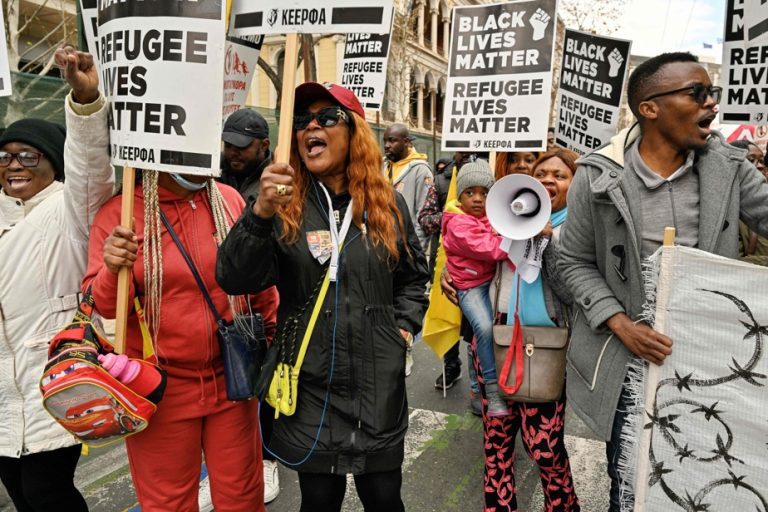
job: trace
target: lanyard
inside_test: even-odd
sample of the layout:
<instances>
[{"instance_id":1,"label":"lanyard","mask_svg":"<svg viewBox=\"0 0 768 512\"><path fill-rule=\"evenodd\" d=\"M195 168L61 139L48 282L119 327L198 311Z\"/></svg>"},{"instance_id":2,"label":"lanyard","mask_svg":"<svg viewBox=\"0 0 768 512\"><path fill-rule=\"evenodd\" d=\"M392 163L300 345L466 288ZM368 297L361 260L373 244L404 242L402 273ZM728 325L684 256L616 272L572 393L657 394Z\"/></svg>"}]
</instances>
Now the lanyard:
<instances>
[{"instance_id":1,"label":"lanyard","mask_svg":"<svg viewBox=\"0 0 768 512\"><path fill-rule=\"evenodd\" d=\"M333 207L329 192L321 182L318 182L326 196L328 207L328 216L332 241L332 251L329 269L329 280L335 283L337 276L340 247L346 237L352 221L353 201L350 199L344 218L342 222L341 231L338 231L335 220Z\"/></svg>"}]
</instances>

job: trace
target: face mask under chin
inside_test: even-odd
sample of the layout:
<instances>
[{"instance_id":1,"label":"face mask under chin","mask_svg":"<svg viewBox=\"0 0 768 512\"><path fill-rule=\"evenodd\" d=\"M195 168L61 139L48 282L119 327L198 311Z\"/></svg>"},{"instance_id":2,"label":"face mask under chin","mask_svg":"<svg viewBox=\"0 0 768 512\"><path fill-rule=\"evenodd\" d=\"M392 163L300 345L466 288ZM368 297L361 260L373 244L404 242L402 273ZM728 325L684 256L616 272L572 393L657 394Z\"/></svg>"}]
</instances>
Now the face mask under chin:
<instances>
[{"instance_id":1,"label":"face mask under chin","mask_svg":"<svg viewBox=\"0 0 768 512\"><path fill-rule=\"evenodd\" d=\"M176 173L170 173L171 176L176 183L187 191L194 192L201 190L206 187L208 181L204 181L199 183L193 182Z\"/></svg>"}]
</instances>

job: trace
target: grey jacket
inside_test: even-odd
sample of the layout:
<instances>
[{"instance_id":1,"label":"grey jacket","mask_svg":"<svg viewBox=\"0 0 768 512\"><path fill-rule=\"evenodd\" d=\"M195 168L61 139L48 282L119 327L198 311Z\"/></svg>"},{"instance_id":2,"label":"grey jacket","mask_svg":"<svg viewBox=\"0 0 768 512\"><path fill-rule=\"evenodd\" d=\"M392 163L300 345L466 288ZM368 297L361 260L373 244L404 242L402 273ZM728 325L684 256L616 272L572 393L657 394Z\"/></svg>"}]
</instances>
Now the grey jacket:
<instances>
[{"instance_id":1,"label":"grey jacket","mask_svg":"<svg viewBox=\"0 0 768 512\"><path fill-rule=\"evenodd\" d=\"M394 189L399 192L404 197L418 238L423 251L427 249L430 237L424 233L423 229L418 221L418 213L423 207L427 197L429 187L433 182L433 175L428 163L424 160L418 160L414 159L409 163L408 167L401 172L393 184ZM385 158L384 167L385 173L389 164Z\"/></svg>"},{"instance_id":2,"label":"grey jacket","mask_svg":"<svg viewBox=\"0 0 768 512\"><path fill-rule=\"evenodd\" d=\"M604 322L614 314L624 312L634 320L640 318L644 299L640 252L641 218L639 201L642 184L635 172L624 172L624 152L640 133L636 126L619 133L605 146L582 158L568 194L569 215L562 234L558 269L577 306L572 328L572 340L569 348L567 397L574 409L587 425L605 440L609 440L615 411L622 388L631 354L619 339L611 335ZM719 133L713 132L705 149L698 154L693 168L699 177L699 249L730 258L738 258L739 219L743 220L751 229L765 236L768 232L768 182L745 158L746 153L727 144Z\"/></svg>"}]
</instances>

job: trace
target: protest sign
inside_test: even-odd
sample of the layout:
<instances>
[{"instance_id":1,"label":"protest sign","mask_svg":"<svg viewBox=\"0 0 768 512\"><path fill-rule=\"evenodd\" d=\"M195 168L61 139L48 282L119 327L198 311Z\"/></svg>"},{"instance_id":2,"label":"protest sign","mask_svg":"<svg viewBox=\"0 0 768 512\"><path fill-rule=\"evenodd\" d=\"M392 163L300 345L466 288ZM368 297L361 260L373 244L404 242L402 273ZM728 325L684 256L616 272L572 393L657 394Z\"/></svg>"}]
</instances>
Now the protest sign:
<instances>
[{"instance_id":1,"label":"protest sign","mask_svg":"<svg viewBox=\"0 0 768 512\"><path fill-rule=\"evenodd\" d=\"M722 71L724 94L720 104L720 113L722 122L740 124L744 123L757 124L768 124L768 3L764 0L727 0L722 63Z\"/></svg>"},{"instance_id":2,"label":"protest sign","mask_svg":"<svg viewBox=\"0 0 768 512\"><path fill-rule=\"evenodd\" d=\"M549 109L551 101L551 74L556 18L556 0L521 0L492 5L455 7L453 14L447 87L444 115L442 146L443 151L460 150L543 150L546 145Z\"/></svg>"},{"instance_id":3,"label":"protest sign","mask_svg":"<svg viewBox=\"0 0 768 512\"><path fill-rule=\"evenodd\" d=\"M81 13L85 39L87 46L87 50L98 62L98 0L80 0Z\"/></svg>"},{"instance_id":4,"label":"protest sign","mask_svg":"<svg viewBox=\"0 0 768 512\"><path fill-rule=\"evenodd\" d=\"M232 4L229 33L238 37L246 35L263 34L308 33L316 34L325 33L372 33L381 34L390 31L392 12L392 0L334 0L333 5L325 5L313 0L241 0Z\"/></svg>"},{"instance_id":5,"label":"protest sign","mask_svg":"<svg viewBox=\"0 0 768 512\"><path fill-rule=\"evenodd\" d=\"M8 96L12 94L12 89L9 62L7 52L7 47L4 47L0 52L0 96ZM0 38L5 41L4 9L0 9Z\"/></svg>"},{"instance_id":6,"label":"protest sign","mask_svg":"<svg viewBox=\"0 0 768 512\"><path fill-rule=\"evenodd\" d=\"M557 115L555 130L555 140L558 145L583 154L591 151L604 143L615 134L618 123L621 99L629 60L631 41L604 37L567 29L564 38L560 83L556 99Z\"/></svg>"},{"instance_id":7,"label":"protest sign","mask_svg":"<svg viewBox=\"0 0 768 512\"><path fill-rule=\"evenodd\" d=\"M390 42L390 34L379 34L362 33L360 34L348 34L346 38L342 64L341 85L353 91L365 108L380 109L384 98L386 84L387 64Z\"/></svg>"},{"instance_id":8,"label":"protest sign","mask_svg":"<svg viewBox=\"0 0 768 512\"><path fill-rule=\"evenodd\" d=\"M242 38L227 37L224 65L224 82L223 117L224 123L231 114L244 106L250 86L258 61L260 51L263 41L263 36L246 36Z\"/></svg>"},{"instance_id":9,"label":"protest sign","mask_svg":"<svg viewBox=\"0 0 768 512\"><path fill-rule=\"evenodd\" d=\"M765 456L768 418L768 396L765 392L768 364L764 346L768 320L768 268L681 246L665 246L660 254L652 255L644 277L647 287L647 307L653 318L646 317L656 331L674 340L674 348L662 365L632 363L625 389L637 402L627 406L629 416L619 437L627 454L619 463L626 485L633 487L635 502L621 509L637 512L700 511L768 511L768 460Z\"/></svg>"},{"instance_id":10,"label":"protest sign","mask_svg":"<svg viewBox=\"0 0 768 512\"><path fill-rule=\"evenodd\" d=\"M221 123L225 36L224 3L216 0L191 0L164 2L101 0L99 4L98 21L99 57L102 85L109 102L109 122L112 162L118 165L187 174L210 175L219 173Z\"/></svg>"}]
</instances>

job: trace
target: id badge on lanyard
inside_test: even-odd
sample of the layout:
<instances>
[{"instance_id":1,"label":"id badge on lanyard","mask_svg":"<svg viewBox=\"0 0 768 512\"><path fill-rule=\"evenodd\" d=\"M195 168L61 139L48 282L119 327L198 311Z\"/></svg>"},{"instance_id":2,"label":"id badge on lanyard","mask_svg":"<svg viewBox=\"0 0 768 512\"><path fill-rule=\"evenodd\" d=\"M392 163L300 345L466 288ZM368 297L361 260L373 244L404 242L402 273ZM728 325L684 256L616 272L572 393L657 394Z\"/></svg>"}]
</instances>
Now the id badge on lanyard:
<instances>
[{"instance_id":1,"label":"id badge on lanyard","mask_svg":"<svg viewBox=\"0 0 768 512\"><path fill-rule=\"evenodd\" d=\"M334 211L330 195L323 184L319 183L321 188L325 194L328 206L328 217L330 226L331 238L331 256L329 270L329 281L334 282L337 280L338 266L340 251L342 245L351 225L353 206L353 201L350 200L342 223L340 232L337 228L335 220Z\"/></svg>"}]
</instances>

